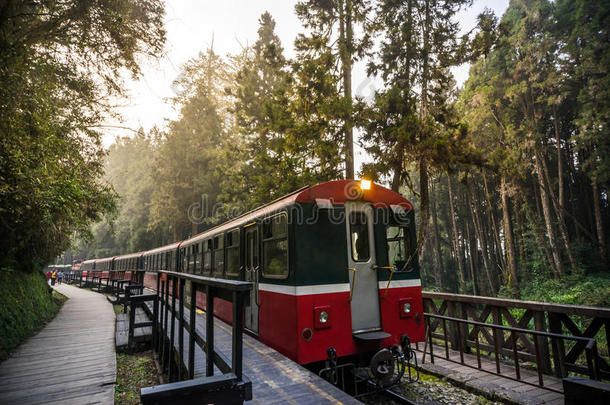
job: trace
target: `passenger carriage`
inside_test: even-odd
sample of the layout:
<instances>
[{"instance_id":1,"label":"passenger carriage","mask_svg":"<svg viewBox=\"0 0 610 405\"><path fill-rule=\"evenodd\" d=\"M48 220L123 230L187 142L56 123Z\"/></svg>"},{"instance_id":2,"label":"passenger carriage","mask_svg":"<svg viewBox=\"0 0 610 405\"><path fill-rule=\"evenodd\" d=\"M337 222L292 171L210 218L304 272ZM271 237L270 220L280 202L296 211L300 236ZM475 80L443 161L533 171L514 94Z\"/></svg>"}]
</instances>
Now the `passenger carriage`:
<instances>
[{"instance_id":1,"label":"passenger carriage","mask_svg":"<svg viewBox=\"0 0 610 405\"><path fill-rule=\"evenodd\" d=\"M157 289L157 270L186 272L206 276L249 281L253 283L253 289L246 303L244 324L248 331L266 344L301 364L311 364L328 359L330 347L340 357L371 354L390 346L404 344L405 334L413 343L424 339L423 309L420 278L416 250L413 206L399 194L381 186L365 181L338 180L300 189L266 205L188 239L141 253L119 257L139 258L134 265L145 272L143 282L148 287ZM215 315L230 323L232 315L230 303L216 298ZM99 259L94 265L110 266L114 258ZM204 308L205 294L197 293L197 305Z\"/></svg>"}]
</instances>

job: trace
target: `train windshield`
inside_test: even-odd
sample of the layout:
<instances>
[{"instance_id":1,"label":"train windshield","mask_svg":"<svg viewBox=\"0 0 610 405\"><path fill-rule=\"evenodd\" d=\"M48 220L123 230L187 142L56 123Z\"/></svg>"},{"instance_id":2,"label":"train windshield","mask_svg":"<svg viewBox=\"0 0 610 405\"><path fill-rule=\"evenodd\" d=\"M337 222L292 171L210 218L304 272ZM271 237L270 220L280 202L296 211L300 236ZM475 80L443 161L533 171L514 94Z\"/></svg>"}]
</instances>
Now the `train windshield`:
<instances>
[{"instance_id":1,"label":"train windshield","mask_svg":"<svg viewBox=\"0 0 610 405\"><path fill-rule=\"evenodd\" d=\"M411 241L409 229L405 226L391 225L386 227L386 236L388 252L388 261L389 265L395 267L395 271L407 271L413 269L413 247Z\"/></svg>"}]
</instances>

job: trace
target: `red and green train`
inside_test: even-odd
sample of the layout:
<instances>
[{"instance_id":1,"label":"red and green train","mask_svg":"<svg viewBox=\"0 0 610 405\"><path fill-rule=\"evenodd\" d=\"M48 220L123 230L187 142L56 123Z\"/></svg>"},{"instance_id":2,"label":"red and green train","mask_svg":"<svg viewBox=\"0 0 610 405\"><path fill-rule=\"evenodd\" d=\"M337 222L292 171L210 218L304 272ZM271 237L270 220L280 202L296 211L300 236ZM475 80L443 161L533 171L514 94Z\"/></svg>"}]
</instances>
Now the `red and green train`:
<instances>
[{"instance_id":1,"label":"red and green train","mask_svg":"<svg viewBox=\"0 0 610 405\"><path fill-rule=\"evenodd\" d=\"M147 251L109 258L83 261L80 270L108 274L112 277L135 278L149 288L156 288L158 270L180 271L205 276L249 281L253 283L252 293L246 303L244 324L246 329L264 343L301 364L311 364L326 360L332 347L339 358L371 353L403 343L406 335L411 342L423 341L425 335L420 275L417 260L413 205L399 194L369 181L338 180L300 189L279 199L186 240ZM215 308L215 315L226 321L231 321L231 303L218 299ZM203 293L197 299L197 305L203 308L205 301Z\"/></svg>"}]
</instances>

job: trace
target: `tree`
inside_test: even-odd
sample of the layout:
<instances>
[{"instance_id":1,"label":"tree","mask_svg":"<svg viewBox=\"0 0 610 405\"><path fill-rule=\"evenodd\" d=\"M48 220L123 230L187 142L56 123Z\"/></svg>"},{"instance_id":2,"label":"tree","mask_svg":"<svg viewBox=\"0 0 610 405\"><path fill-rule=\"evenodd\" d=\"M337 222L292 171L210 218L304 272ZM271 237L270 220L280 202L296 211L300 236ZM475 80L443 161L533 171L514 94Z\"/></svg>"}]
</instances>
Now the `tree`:
<instances>
[{"instance_id":1,"label":"tree","mask_svg":"<svg viewBox=\"0 0 610 405\"><path fill-rule=\"evenodd\" d=\"M608 27L610 23L610 5L606 2L570 1L562 0L557 2L555 15L557 28L554 32L556 40L564 45L561 50L563 58L561 62L570 86L577 91L577 100L571 100L576 107L576 132L573 137L578 150L585 153L584 167L591 182L598 250L602 263L608 267L608 256L604 232L601 195L603 189L608 190L607 186L610 176L610 131L608 124L610 117L610 77L608 69L610 63L609 32Z\"/></svg>"},{"instance_id":2,"label":"tree","mask_svg":"<svg viewBox=\"0 0 610 405\"><path fill-rule=\"evenodd\" d=\"M335 82L336 87L333 93L332 114L342 122L342 135L343 153L345 161L345 178L354 179L353 125L354 127L352 87L352 68L354 63L370 45L369 38L366 32L366 18L370 8L369 1L365 0L306 0L298 3L294 9L308 31L310 35L300 34L295 44L300 54L298 58L306 68L317 61L327 69L317 73L332 76L326 82ZM360 38L354 36L354 24L364 33ZM340 61L340 66L335 65L334 60ZM329 59L333 60L330 64Z\"/></svg>"},{"instance_id":3,"label":"tree","mask_svg":"<svg viewBox=\"0 0 610 405\"><path fill-rule=\"evenodd\" d=\"M122 93L120 72L126 70L135 76L139 73L138 55L159 55L164 43L163 6L155 0L82 2L78 1L57 2L44 0L36 2L4 2L0 16L0 128L0 220L1 244L5 253L0 261L0 266L11 266L29 270L49 262L68 246L73 233L87 234L89 224L113 209L115 194L109 186L101 182L103 152L100 141L100 127L104 117L112 112L109 97L120 97Z\"/></svg>"},{"instance_id":4,"label":"tree","mask_svg":"<svg viewBox=\"0 0 610 405\"><path fill-rule=\"evenodd\" d=\"M222 150L231 147L231 138L226 131L230 121L227 114L230 104L224 89L232 81L232 75L226 62L210 48L206 52L191 60L184 67L182 77L178 85L184 91L173 100L180 106L180 118L171 122L160 147L155 164L154 176L156 189L151 202L152 226L165 228L171 227L173 231L173 240L176 241L197 233L199 223L212 216L212 209L217 201L220 181L219 158Z\"/></svg>"},{"instance_id":5,"label":"tree","mask_svg":"<svg viewBox=\"0 0 610 405\"><path fill-rule=\"evenodd\" d=\"M232 174L223 178L223 193L221 199L232 204L240 204L244 207L252 208L277 198L286 188L286 176L290 176L290 159L285 150L285 128L292 121L287 107L286 93L289 89L288 63L283 54L283 46L274 31L275 22L269 12L264 12L259 19L258 37L253 46L244 48L241 54L232 58L231 62L236 72L235 79L227 89L233 100L230 112L235 118L234 130L237 136L232 154L224 159L227 167L225 171Z\"/></svg>"},{"instance_id":6,"label":"tree","mask_svg":"<svg viewBox=\"0 0 610 405\"><path fill-rule=\"evenodd\" d=\"M372 26L372 32L380 41L379 55L369 63L369 74L380 74L384 82L384 89L377 93L364 140L368 150L381 163L365 169L392 175L392 188L397 191L407 173L407 162L416 162L419 175L420 222L418 239L425 250L430 215L429 172L431 166L445 166L451 143L447 141L453 137L457 139L464 137L464 128L460 126L451 110L452 80L448 67L459 62L460 48L457 40L458 24L453 19L458 10L470 2L466 0L450 2L431 0L400 2L380 1L376 9L376 24Z\"/></svg>"}]
</instances>

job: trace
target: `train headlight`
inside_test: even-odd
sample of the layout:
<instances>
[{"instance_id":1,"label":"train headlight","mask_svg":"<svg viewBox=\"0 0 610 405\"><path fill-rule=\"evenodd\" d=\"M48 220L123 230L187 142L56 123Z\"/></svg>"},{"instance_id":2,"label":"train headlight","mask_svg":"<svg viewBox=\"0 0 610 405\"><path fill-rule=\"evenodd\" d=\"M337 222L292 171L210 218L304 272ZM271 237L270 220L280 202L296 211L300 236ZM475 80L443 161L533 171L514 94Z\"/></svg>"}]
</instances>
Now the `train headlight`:
<instances>
[{"instance_id":1,"label":"train headlight","mask_svg":"<svg viewBox=\"0 0 610 405\"><path fill-rule=\"evenodd\" d=\"M412 298L401 298L403 299L399 299L398 305L399 315L400 318L409 318L413 316L414 312L413 304L412 302Z\"/></svg>"},{"instance_id":2,"label":"train headlight","mask_svg":"<svg viewBox=\"0 0 610 405\"><path fill-rule=\"evenodd\" d=\"M321 324L326 324L328 321L328 313L325 311L321 311L319 314L318 319Z\"/></svg>"},{"instance_id":3,"label":"train headlight","mask_svg":"<svg viewBox=\"0 0 610 405\"><path fill-rule=\"evenodd\" d=\"M326 329L331 327L332 320L331 307L327 305L323 306L318 306L314 307L314 315L313 319L314 323L314 329Z\"/></svg>"}]
</instances>

